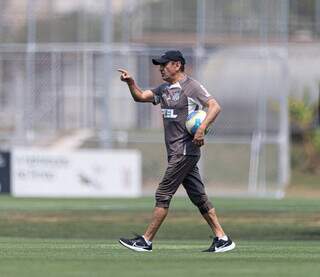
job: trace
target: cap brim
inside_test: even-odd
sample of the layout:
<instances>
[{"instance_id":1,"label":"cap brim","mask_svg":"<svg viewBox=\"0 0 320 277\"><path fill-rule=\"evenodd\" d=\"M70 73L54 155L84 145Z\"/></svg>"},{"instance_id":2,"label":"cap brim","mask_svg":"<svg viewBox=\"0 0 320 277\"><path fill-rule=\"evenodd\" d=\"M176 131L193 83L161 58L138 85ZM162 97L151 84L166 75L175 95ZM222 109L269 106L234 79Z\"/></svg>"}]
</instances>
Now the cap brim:
<instances>
[{"instance_id":1,"label":"cap brim","mask_svg":"<svg viewBox=\"0 0 320 277\"><path fill-rule=\"evenodd\" d=\"M163 58L159 58L157 59L152 59L152 63L155 65L161 65L166 63L170 61L170 60Z\"/></svg>"}]
</instances>

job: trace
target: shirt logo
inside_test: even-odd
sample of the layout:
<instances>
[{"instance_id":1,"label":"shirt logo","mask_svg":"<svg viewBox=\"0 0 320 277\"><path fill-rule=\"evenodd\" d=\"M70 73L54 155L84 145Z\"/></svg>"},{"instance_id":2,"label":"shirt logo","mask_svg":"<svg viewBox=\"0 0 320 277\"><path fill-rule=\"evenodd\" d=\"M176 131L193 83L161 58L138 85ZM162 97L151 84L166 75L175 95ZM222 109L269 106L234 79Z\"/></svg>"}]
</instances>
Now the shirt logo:
<instances>
[{"instance_id":1,"label":"shirt logo","mask_svg":"<svg viewBox=\"0 0 320 277\"><path fill-rule=\"evenodd\" d=\"M167 87L166 89L165 87L164 93L162 95L164 102L168 105L173 101L178 101L180 99L181 89L179 88L171 88L171 89Z\"/></svg>"},{"instance_id":2,"label":"shirt logo","mask_svg":"<svg viewBox=\"0 0 320 277\"><path fill-rule=\"evenodd\" d=\"M178 101L180 98L180 91L177 91L173 93L171 97L172 101Z\"/></svg>"},{"instance_id":3,"label":"shirt logo","mask_svg":"<svg viewBox=\"0 0 320 277\"><path fill-rule=\"evenodd\" d=\"M163 117L166 118L177 118L177 116L178 115L174 114L174 109L161 109Z\"/></svg>"}]
</instances>

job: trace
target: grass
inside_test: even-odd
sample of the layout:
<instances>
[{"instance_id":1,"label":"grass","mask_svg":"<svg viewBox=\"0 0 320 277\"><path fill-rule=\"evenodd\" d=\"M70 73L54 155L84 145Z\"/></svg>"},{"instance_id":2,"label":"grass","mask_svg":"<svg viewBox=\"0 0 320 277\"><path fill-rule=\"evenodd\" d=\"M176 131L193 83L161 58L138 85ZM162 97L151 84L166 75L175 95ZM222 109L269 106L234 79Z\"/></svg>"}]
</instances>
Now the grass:
<instances>
[{"instance_id":1,"label":"grass","mask_svg":"<svg viewBox=\"0 0 320 277\"><path fill-rule=\"evenodd\" d=\"M319 276L320 268L320 202L316 199L293 199L277 200L255 199L215 199L214 203L218 210L223 226L237 243L237 248L233 251L223 254L201 253L201 250L209 247L209 229L190 202L184 198L175 198L171 210L154 243L154 251L150 253L136 253L120 246L116 240L121 236L131 236L131 231L142 233L150 218L150 212L153 206L153 198L127 199L18 199L0 196L0 277L30 276L34 277L47 276L121 276L267 276Z\"/></svg>"},{"instance_id":2,"label":"grass","mask_svg":"<svg viewBox=\"0 0 320 277\"><path fill-rule=\"evenodd\" d=\"M275 244L265 241L239 241L236 249L232 252L222 254L202 253L198 251L208 245L203 241L166 241L162 240L157 243L155 249L152 253L136 253L123 248L113 240L84 240L48 239L44 240L38 239L15 239L1 238L0 269L1 276L11 277L16 276L48 276L167 276L300 276L318 276L320 269L319 261L320 257L320 241L300 242L281 241Z\"/></svg>"}]
</instances>

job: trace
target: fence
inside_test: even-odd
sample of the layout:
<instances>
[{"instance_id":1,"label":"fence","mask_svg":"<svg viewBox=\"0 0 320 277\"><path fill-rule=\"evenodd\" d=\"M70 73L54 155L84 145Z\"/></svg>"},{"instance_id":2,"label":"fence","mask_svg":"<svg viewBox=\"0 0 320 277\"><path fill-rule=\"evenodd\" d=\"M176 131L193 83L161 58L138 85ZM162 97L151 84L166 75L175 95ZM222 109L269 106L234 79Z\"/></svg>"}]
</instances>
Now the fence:
<instances>
[{"instance_id":1,"label":"fence","mask_svg":"<svg viewBox=\"0 0 320 277\"><path fill-rule=\"evenodd\" d=\"M143 171L144 193L151 193L162 176L166 161L159 108L151 105L134 103L125 85L120 82L116 68L123 67L129 69L143 88L156 86L161 80L157 68L151 65L150 59L168 49L180 48L186 56L187 63L186 71L204 84L224 108L215 125L214 135L208 135L201 166L209 194L282 196L284 186L288 181L288 127L287 104L288 78L287 52L288 32L288 1L190 1L93 1L91 6L85 1L70 1L68 6L61 1L24 1L25 13L15 25L15 40L0 44L0 62L1 96L0 101L1 141L9 147L16 145L49 145L62 136L77 130L91 130L91 137L84 142L84 147L139 148L143 155Z\"/></svg>"}]
</instances>

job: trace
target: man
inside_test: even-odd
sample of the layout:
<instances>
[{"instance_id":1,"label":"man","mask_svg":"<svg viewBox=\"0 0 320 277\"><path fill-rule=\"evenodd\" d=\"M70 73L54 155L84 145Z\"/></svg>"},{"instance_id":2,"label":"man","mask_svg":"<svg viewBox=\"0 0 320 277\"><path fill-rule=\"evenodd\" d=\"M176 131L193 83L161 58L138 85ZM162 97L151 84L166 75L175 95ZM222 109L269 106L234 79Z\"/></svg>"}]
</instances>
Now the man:
<instances>
[{"instance_id":1,"label":"man","mask_svg":"<svg viewBox=\"0 0 320 277\"><path fill-rule=\"evenodd\" d=\"M205 192L204 185L201 179L197 165L200 155L200 148L204 143L205 130L215 119L220 111L220 106L201 84L188 76L184 73L185 59L180 51L168 51L159 58L152 60L153 64L160 66L160 71L162 78L165 82L155 89L142 91L127 71L122 69L117 70L121 73L120 79L127 84L133 98L136 102L150 102L154 104L161 104L165 135L165 140L168 158L168 166L162 181L159 185L155 195L156 202L151 221L143 236L138 236L132 239L121 238L119 241L122 245L130 249L141 252L152 251L152 242L160 226L168 214L168 210L171 199L181 184L184 186L190 199L198 208L200 212L211 228L215 236L211 245L205 252L225 252L233 249L235 246L234 242L225 234L218 220L216 213ZM188 114L203 107L207 107L207 115L193 137L186 130L185 124Z\"/></svg>"}]
</instances>

